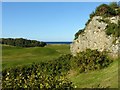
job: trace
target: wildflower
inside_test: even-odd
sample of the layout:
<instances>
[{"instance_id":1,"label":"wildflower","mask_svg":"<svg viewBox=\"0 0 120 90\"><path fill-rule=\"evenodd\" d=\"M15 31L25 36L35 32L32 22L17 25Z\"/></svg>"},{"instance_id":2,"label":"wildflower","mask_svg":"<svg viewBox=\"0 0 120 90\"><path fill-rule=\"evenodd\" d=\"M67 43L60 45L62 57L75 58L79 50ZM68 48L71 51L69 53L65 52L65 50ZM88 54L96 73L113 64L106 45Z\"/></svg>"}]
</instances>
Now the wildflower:
<instances>
[{"instance_id":1,"label":"wildflower","mask_svg":"<svg viewBox=\"0 0 120 90\"><path fill-rule=\"evenodd\" d=\"M9 72L6 74L9 75Z\"/></svg>"}]
</instances>

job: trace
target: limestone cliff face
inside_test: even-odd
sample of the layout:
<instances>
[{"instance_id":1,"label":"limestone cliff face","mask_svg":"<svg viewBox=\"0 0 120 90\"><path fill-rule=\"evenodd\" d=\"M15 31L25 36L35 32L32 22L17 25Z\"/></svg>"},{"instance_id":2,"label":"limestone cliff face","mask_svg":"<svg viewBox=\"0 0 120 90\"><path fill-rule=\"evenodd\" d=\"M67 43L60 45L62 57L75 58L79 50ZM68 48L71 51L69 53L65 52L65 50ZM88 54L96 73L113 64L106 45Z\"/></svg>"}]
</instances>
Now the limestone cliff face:
<instances>
[{"instance_id":1,"label":"limestone cliff face","mask_svg":"<svg viewBox=\"0 0 120 90\"><path fill-rule=\"evenodd\" d=\"M74 56L78 53L82 51L84 51L89 48L90 49L95 50L93 49L97 49L99 51L105 51L103 50L110 52L108 53L114 57L118 57L120 48L120 42L119 44L120 38L118 37L113 37L111 34L110 36L106 35L105 31L106 29L107 23L98 21L103 18L100 16L94 16L89 23L85 28L84 32L80 34L76 40L74 40L70 47L70 49L72 53ZM106 18L108 19L112 22L110 23L116 23L117 25L119 18L120 20L120 17L118 16L114 16L116 17Z\"/></svg>"}]
</instances>

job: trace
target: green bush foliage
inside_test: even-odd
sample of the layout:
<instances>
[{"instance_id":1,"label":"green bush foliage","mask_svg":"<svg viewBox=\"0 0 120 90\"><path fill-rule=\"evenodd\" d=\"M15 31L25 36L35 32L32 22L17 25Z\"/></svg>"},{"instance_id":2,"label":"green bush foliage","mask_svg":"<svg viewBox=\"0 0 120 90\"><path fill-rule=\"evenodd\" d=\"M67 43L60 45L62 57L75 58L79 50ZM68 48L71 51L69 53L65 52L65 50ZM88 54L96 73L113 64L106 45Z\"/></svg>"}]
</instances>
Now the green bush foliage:
<instances>
[{"instance_id":1,"label":"green bush foliage","mask_svg":"<svg viewBox=\"0 0 120 90\"><path fill-rule=\"evenodd\" d=\"M92 18L95 16L95 12L92 12L89 17Z\"/></svg>"},{"instance_id":2,"label":"green bush foliage","mask_svg":"<svg viewBox=\"0 0 120 90\"><path fill-rule=\"evenodd\" d=\"M98 16L109 17L113 16L118 15L120 14L120 12L118 12L120 8L118 4L116 3L118 2L112 2L108 5L106 4L102 4L96 8L95 13L94 15Z\"/></svg>"},{"instance_id":3,"label":"green bush foliage","mask_svg":"<svg viewBox=\"0 0 120 90\"><path fill-rule=\"evenodd\" d=\"M73 58L73 63L74 61L77 68L79 67L79 71L80 73L85 72L92 70L101 69L108 66L108 65L113 61L109 59L106 53L107 52L100 52L96 50L87 49L86 51L81 52L77 54L78 55Z\"/></svg>"},{"instance_id":4,"label":"green bush foliage","mask_svg":"<svg viewBox=\"0 0 120 90\"><path fill-rule=\"evenodd\" d=\"M106 34L109 35L113 35L115 37L120 37L120 21L119 19L118 24L113 23L109 23L106 28Z\"/></svg>"},{"instance_id":5,"label":"green bush foliage","mask_svg":"<svg viewBox=\"0 0 120 90\"><path fill-rule=\"evenodd\" d=\"M34 40L29 40L21 38L15 38L17 39L9 38L3 38L0 40L0 44L4 44L9 45L21 47L35 47L36 46L43 47L47 44L44 42L42 42Z\"/></svg>"},{"instance_id":6,"label":"green bush foliage","mask_svg":"<svg viewBox=\"0 0 120 90\"><path fill-rule=\"evenodd\" d=\"M116 13L119 17L120 15L120 7L116 10Z\"/></svg>"},{"instance_id":7,"label":"green bush foliage","mask_svg":"<svg viewBox=\"0 0 120 90\"><path fill-rule=\"evenodd\" d=\"M86 24L86 26L87 26L93 17L96 16L109 17L117 15L120 15L120 8L116 2L113 2L108 5L106 4L102 4L96 8L96 10L92 12L89 16L90 18Z\"/></svg>"},{"instance_id":8,"label":"green bush foliage","mask_svg":"<svg viewBox=\"0 0 120 90\"><path fill-rule=\"evenodd\" d=\"M66 73L70 68L70 64L68 63L71 57L71 55L65 55L63 56L62 56L54 61L50 62L42 62L38 64L35 63L31 65L27 66L18 66L15 68L11 68L3 70L2 73L3 77L2 78L2 85L3 89L6 88L18 88L16 89L23 88L31 88L36 89L34 88L38 89L42 88L43 89L55 89L59 90L64 89L69 89L73 87L72 82L68 81L69 80L65 77Z\"/></svg>"},{"instance_id":9,"label":"green bush foliage","mask_svg":"<svg viewBox=\"0 0 120 90\"><path fill-rule=\"evenodd\" d=\"M117 28L116 26L118 26L116 24L112 23L110 23L107 27L106 33L107 35L111 35L113 33L114 34Z\"/></svg>"},{"instance_id":10,"label":"green bush foliage","mask_svg":"<svg viewBox=\"0 0 120 90\"><path fill-rule=\"evenodd\" d=\"M84 29L82 29L78 31L75 35L74 41L75 40L76 40L80 34L84 33Z\"/></svg>"},{"instance_id":11,"label":"green bush foliage","mask_svg":"<svg viewBox=\"0 0 120 90\"><path fill-rule=\"evenodd\" d=\"M118 6L117 2L111 2L109 5L110 7L114 9L119 8L119 4Z\"/></svg>"},{"instance_id":12,"label":"green bush foliage","mask_svg":"<svg viewBox=\"0 0 120 90\"><path fill-rule=\"evenodd\" d=\"M110 6L106 4L101 4L103 5L98 6L95 11L95 14L98 16L103 16L108 17L117 15L116 14L116 13L115 9L111 8Z\"/></svg>"},{"instance_id":13,"label":"green bush foliage","mask_svg":"<svg viewBox=\"0 0 120 90\"><path fill-rule=\"evenodd\" d=\"M85 72L89 72L87 71L101 69L108 66L112 61L108 58L105 52L100 52L96 50L92 50L88 49L85 51L81 52L76 55L78 56L72 56L71 54L63 55L55 60L51 61L43 62L39 63L35 63L31 65L23 66L18 66L14 68L12 68L4 69L2 72L2 85L3 89L8 88L15 88L19 89L26 88L40 89L40 88L49 90L50 89L62 90L67 89L71 89L75 87L72 83L72 82L68 80L66 76L71 69L79 69L79 71L80 73Z\"/></svg>"},{"instance_id":14,"label":"green bush foliage","mask_svg":"<svg viewBox=\"0 0 120 90\"><path fill-rule=\"evenodd\" d=\"M91 19L91 17L85 24L86 26L90 23Z\"/></svg>"}]
</instances>

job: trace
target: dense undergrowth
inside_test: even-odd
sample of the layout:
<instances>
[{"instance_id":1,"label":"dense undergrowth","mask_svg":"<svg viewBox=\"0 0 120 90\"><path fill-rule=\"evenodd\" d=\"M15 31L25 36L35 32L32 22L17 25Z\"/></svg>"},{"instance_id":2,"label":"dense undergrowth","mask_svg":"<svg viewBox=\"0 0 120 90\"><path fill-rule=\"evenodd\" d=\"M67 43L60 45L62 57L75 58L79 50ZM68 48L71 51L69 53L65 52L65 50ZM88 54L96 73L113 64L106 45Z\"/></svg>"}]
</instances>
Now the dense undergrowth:
<instances>
[{"instance_id":1,"label":"dense undergrowth","mask_svg":"<svg viewBox=\"0 0 120 90\"><path fill-rule=\"evenodd\" d=\"M60 89L65 88L69 88L73 87L71 82L66 79L65 76L66 73L69 69L70 68L68 63L70 59L66 57L68 56L67 55L62 57L61 57L53 62L42 62L38 64L34 63L33 65L29 66L19 66L15 68L11 68L7 69L2 72L3 76L2 80L3 80L2 84L3 88L32 88L41 88L45 89L52 88L52 89L56 88Z\"/></svg>"},{"instance_id":2,"label":"dense undergrowth","mask_svg":"<svg viewBox=\"0 0 120 90\"><path fill-rule=\"evenodd\" d=\"M66 76L71 69L78 69L79 74L80 73L85 72L89 72L90 70L94 70L101 69L108 66L112 61L108 58L105 52L99 52L96 50L92 50L88 49L84 52L82 52L77 55L78 56L73 57L73 56L69 54L65 55L63 55L57 59L52 61L37 63L31 64L33 65L25 66L18 66L14 68L9 68L2 71L2 76L3 74L2 81L2 87L5 88L35 88L52 89L70 89L74 88L75 84L74 86L71 81L68 80Z\"/></svg>"},{"instance_id":3,"label":"dense undergrowth","mask_svg":"<svg viewBox=\"0 0 120 90\"><path fill-rule=\"evenodd\" d=\"M76 55L78 56L73 57L71 61L73 61L71 62L75 64L71 66L73 66L73 68L78 68L78 69L80 73L85 72L87 72L93 70L97 70L107 67L112 61L112 59L111 61L107 55L107 52L103 51L105 52L100 52L96 50L87 49L86 51L81 52Z\"/></svg>"},{"instance_id":4,"label":"dense undergrowth","mask_svg":"<svg viewBox=\"0 0 120 90\"><path fill-rule=\"evenodd\" d=\"M32 64L34 65L26 66L18 66L14 68L9 68L3 71L2 73L3 75L2 80L3 80L2 84L3 88L41 88L46 89L50 88L54 89L55 88L59 89L66 88L71 88L73 87L71 82L66 79L65 76L66 72L70 69L70 67L68 63L70 59L66 57L68 56L66 55L65 57L61 57L53 62L42 62L38 64L36 63Z\"/></svg>"}]
</instances>

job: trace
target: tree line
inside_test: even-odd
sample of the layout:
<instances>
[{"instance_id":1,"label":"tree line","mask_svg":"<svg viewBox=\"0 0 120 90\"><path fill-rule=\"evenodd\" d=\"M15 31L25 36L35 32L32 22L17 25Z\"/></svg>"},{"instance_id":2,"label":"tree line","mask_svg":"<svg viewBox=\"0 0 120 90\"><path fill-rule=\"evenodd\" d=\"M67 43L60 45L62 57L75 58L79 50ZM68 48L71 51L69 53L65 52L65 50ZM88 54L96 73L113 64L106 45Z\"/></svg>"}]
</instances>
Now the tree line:
<instances>
[{"instance_id":1,"label":"tree line","mask_svg":"<svg viewBox=\"0 0 120 90\"><path fill-rule=\"evenodd\" d=\"M10 38L1 38L0 40L0 44L4 44L9 45L21 47L33 47L37 46L39 47L43 47L47 44L46 43L41 41L42 42L34 40L29 40L21 38L14 38L16 39Z\"/></svg>"}]
</instances>

